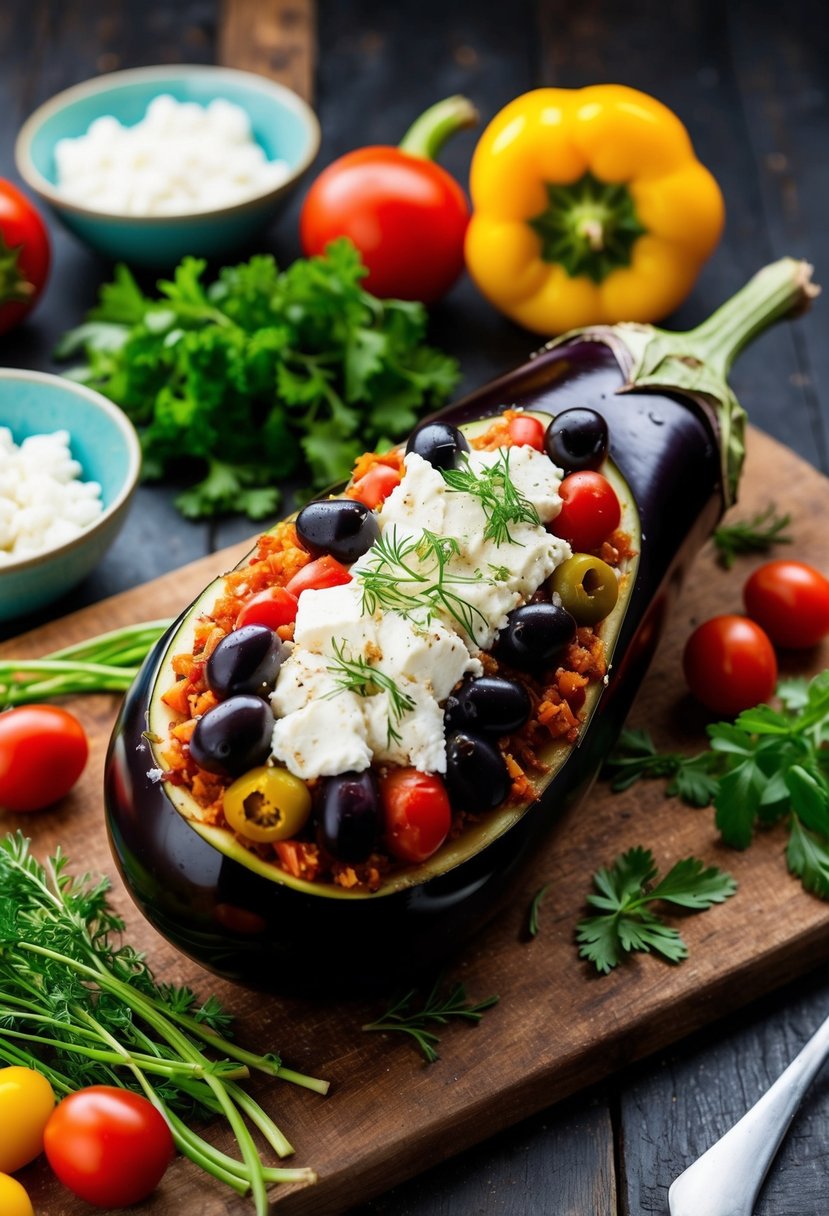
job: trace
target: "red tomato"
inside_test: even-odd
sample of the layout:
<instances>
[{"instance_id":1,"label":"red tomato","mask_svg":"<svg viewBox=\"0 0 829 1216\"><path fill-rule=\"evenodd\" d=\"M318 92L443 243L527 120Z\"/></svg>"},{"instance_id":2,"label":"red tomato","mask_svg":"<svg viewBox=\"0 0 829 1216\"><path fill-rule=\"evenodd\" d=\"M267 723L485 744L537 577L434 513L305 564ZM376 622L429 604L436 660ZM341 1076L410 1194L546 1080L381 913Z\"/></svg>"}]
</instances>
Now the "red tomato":
<instances>
[{"instance_id":1,"label":"red tomato","mask_svg":"<svg viewBox=\"0 0 829 1216\"><path fill-rule=\"evenodd\" d=\"M451 811L449 799L442 779L438 776L423 773L413 768L392 769L379 783L385 823L385 836L388 849L399 860L418 864L430 857L445 840L451 826Z\"/></svg>"},{"instance_id":2,"label":"red tomato","mask_svg":"<svg viewBox=\"0 0 829 1216\"><path fill-rule=\"evenodd\" d=\"M539 451L544 451L545 426L540 420L531 416L519 414L509 419L508 432L511 442L518 446L529 446Z\"/></svg>"},{"instance_id":3,"label":"red tomato","mask_svg":"<svg viewBox=\"0 0 829 1216\"><path fill-rule=\"evenodd\" d=\"M572 473L563 479L559 492L563 502L562 510L549 526L554 534L568 541L576 552L590 552L598 548L605 539L618 527L621 516L620 504L611 484L601 473L586 470Z\"/></svg>"},{"instance_id":4,"label":"red tomato","mask_svg":"<svg viewBox=\"0 0 829 1216\"><path fill-rule=\"evenodd\" d=\"M82 773L88 757L88 742L83 728L76 718L64 709L47 705L25 705L0 713L0 809L15 813L35 811L50 805L66 795Z\"/></svg>"},{"instance_id":5,"label":"red tomato","mask_svg":"<svg viewBox=\"0 0 829 1216\"><path fill-rule=\"evenodd\" d=\"M28 198L9 181L0 178L0 334L10 330L34 307L46 283L50 261L50 246L47 230L40 215Z\"/></svg>"},{"instance_id":6,"label":"red tomato","mask_svg":"<svg viewBox=\"0 0 829 1216\"><path fill-rule=\"evenodd\" d=\"M309 563L300 569L289 581L285 588L293 597L298 598L304 590L315 589L325 589L351 582L351 574L344 566L328 554Z\"/></svg>"},{"instance_id":7,"label":"red tomato","mask_svg":"<svg viewBox=\"0 0 829 1216\"><path fill-rule=\"evenodd\" d=\"M691 634L684 649L683 666L687 683L693 695L712 712L734 717L743 710L768 701L774 693L777 679L777 662L772 643L759 625L745 617L726 613L706 621Z\"/></svg>"},{"instance_id":8,"label":"red tomato","mask_svg":"<svg viewBox=\"0 0 829 1216\"><path fill-rule=\"evenodd\" d=\"M357 480L351 488L350 496L356 498L370 508L374 509L381 505L401 481L402 475L400 471L389 466L377 463L364 476Z\"/></svg>"},{"instance_id":9,"label":"red tomato","mask_svg":"<svg viewBox=\"0 0 829 1216\"><path fill-rule=\"evenodd\" d=\"M62 1183L83 1200L101 1207L119 1208L140 1202L153 1191L163 1176L174 1154L174 1143L169 1127L160 1112L144 1096L112 1086L92 1086L72 1093L61 1101L47 1123L44 1135L44 1149L50 1165Z\"/></svg>"},{"instance_id":10,"label":"red tomato","mask_svg":"<svg viewBox=\"0 0 829 1216\"><path fill-rule=\"evenodd\" d=\"M815 645L829 634L829 580L815 568L798 561L781 559L768 562L756 569L744 585L743 594L746 611L765 631L777 646L789 648L806 648Z\"/></svg>"},{"instance_id":11,"label":"red tomato","mask_svg":"<svg viewBox=\"0 0 829 1216\"><path fill-rule=\"evenodd\" d=\"M296 595L280 587L272 587L255 594L245 601L236 619L234 627L238 629L245 625L256 624L264 625L273 630L290 623L296 619L298 603Z\"/></svg>"},{"instance_id":12,"label":"red tomato","mask_svg":"<svg viewBox=\"0 0 829 1216\"><path fill-rule=\"evenodd\" d=\"M363 285L377 296L434 302L450 288L464 267L464 238L469 219L469 207L461 187L445 170L430 160L393 147L371 146L346 154L327 167L313 183L303 203L300 220L301 244L306 255L321 254L328 243L341 235L350 238L360 252L369 273Z\"/></svg>"}]
</instances>

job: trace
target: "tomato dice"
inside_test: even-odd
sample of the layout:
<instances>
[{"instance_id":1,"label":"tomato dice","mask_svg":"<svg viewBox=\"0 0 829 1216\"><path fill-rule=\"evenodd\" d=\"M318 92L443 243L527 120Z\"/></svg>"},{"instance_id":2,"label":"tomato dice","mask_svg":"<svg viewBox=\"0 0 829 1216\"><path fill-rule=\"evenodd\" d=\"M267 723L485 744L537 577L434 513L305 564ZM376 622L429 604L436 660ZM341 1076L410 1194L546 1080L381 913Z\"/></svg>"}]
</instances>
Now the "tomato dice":
<instances>
[{"instance_id":1,"label":"tomato dice","mask_svg":"<svg viewBox=\"0 0 829 1216\"><path fill-rule=\"evenodd\" d=\"M508 432L511 442L517 446L529 446L538 451L544 451L545 431L545 426L540 420L530 415L522 414L516 414L510 418L508 425Z\"/></svg>"},{"instance_id":2,"label":"tomato dice","mask_svg":"<svg viewBox=\"0 0 829 1216\"><path fill-rule=\"evenodd\" d=\"M68 1095L57 1106L45 1127L44 1148L50 1165L62 1183L82 1199L102 1207L119 1208L140 1202L155 1189L173 1157L174 1143L169 1127L160 1112L142 1095L113 1086L91 1086Z\"/></svg>"},{"instance_id":3,"label":"tomato dice","mask_svg":"<svg viewBox=\"0 0 829 1216\"><path fill-rule=\"evenodd\" d=\"M329 588L345 584L351 581L351 575L345 567L328 554L309 563L297 572L286 585L286 589L293 597L298 598L304 591L313 589L317 590Z\"/></svg>"},{"instance_id":4,"label":"tomato dice","mask_svg":"<svg viewBox=\"0 0 829 1216\"><path fill-rule=\"evenodd\" d=\"M293 622L296 618L298 603L296 595L281 587L272 587L255 594L245 601L236 619L234 628L238 629L245 625L256 624L264 625L273 630Z\"/></svg>"},{"instance_id":5,"label":"tomato dice","mask_svg":"<svg viewBox=\"0 0 829 1216\"><path fill-rule=\"evenodd\" d=\"M704 622L691 634L684 649L683 666L687 683L693 695L712 712L734 717L743 710L768 701L774 693L777 679L777 662L772 643L759 625L745 617L725 613Z\"/></svg>"},{"instance_id":6,"label":"tomato dice","mask_svg":"<svg viewBox=\"0 0 829 1216\"><path fill-rule=\"evenodd\" d=\"M402 475L399 470L383 464L376 464L363 476L356 481L350 490L350 496L362 502L371 509L379 507L402 480Z\"/></svg>"},{"instance_id":7,"label":"tomato dice","mask_svg":"<svg viewBox=\"0 0 829 1216\"><path fill-rule=\"evenodd\" d=\"M380 782L381 801L385 823L385 836L388 849L399 860L411 863L423 862L435 852L445 840L451 826L451 809L448 795L442 779L436 775L423 773L413 768L392 769Z\"/></svg>"},{"instance_id":8,"label":"tomato dice","mask_svg":"<svg viewBox=\"0 0 829 1216\"><path fill-rule=\"evenodd\" d=\"M23 813L41 809L57 801L68 793L83 771L88 757L88 743L83 727L73 715L61 708L48 705L25 705L0 713L0 809L15 813Z\"/></svg>"},{"instance_id":9,"label":"tomato dice","mask_svg":"<svg viewBox=\"0 0 829 1216\"><path fill-rule=\"evenodd\" d=\"M595 471L585 470L570 474L562 481L559 492L563 503L560 513L549 526L554 534L568 541L576 552L590 552L598 548L619 525L621 514L620 504L613 488L607 478Z\"/></svg>"},{"instance_id":10,"label":"tomato dice","mask_svg":"<svg viewBox=\"0 0 829 1216\"><path fill-rule=\"evenodd\" d=\"M760 625L776 645L786 648L807 648L815 645L829 634L829 580L816 569L799 561L780 559L765 563L753 572L744 585L743 596L747 614Z\"/></svg>"}]
</instances>

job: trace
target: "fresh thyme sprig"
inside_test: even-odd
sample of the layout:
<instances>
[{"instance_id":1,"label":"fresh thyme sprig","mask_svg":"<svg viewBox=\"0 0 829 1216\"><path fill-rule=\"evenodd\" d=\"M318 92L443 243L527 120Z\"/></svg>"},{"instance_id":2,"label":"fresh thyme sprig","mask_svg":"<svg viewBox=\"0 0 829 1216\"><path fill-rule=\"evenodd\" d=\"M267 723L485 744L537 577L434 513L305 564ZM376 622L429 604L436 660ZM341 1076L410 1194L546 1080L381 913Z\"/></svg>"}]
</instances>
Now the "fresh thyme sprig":
<instances>
[{"instance_id":1,"label":"fresh thyme sprig","mask_svg":"<svg viewBox=\"0 0 829 1216\"><path fill-rule=\"evenodd\" d=\"M789 514L777 515L775 505L771 504L748 520L721 526L715 530L712 538L720 564L726 569L732 569L736 555L768 552L774 545L791 543L792 538L784 532L792 520Z\"/></svg>"},{"instance_id":2,"label":"fresh thyme sprig","mask_svg":"<svg viewBox=\"0 0 829 1216\"><path fill-rule=\"evenodd\" d=\"M446 992L441 993L442 978L438 977L420 1009L413 1009L412 1005L417 995L416 989L410 990L393 1003L387 1011L376 1021L363 1025L363 1031L398 1032L406 1034L413 1038L428 1064L435 1062L439 1057L436 1047L440 1040L439 1035L427 1027L430 1022L445 1026L452 1017L477 1024L486 1010L497 1004L499 997L494 995L474 1004L468 1002L465 986L460 983L453 983Z\"/></svg>"},{"instance_id":3,"label":"fresh thyme sprig","mask_svg":"<svg viewBox=\"0 0 829 1216\"><path fill-rule=\"evenodd\" d=\"M395 524L385 529L373 547L371 564L359 569L357 573L362 585L362 612L371 614L379 608L395 612L420 625L427 625L441 609L453 618L470 637L474 639L476 624L488 628L487 618L482 611L462 597L454 588L466 585L494 584L494 580L477 571L470 575L456 574L449 569L451 559L460 555L460 544L455 538L440 536L425 529L419 536L400 535Z\"/></svg>"},{"instance_id":4,"label":"fresh thyme sprig","mask_svg":"<svg viewBox=\"0 0 829 1216\"><path fill-rule=\"evenodd\" d=\"M345 657L345 640L332 639L332 645L336 656L327 661L328 668L334 674L338 687L334 692L326 694L328 698L342 691L351 691L362 697L368 697L384 691L388 696L389 714L387 725L387 737L388 745L401 742L401 735L396 728L405 714L415 708L415 700L402 690L391 677L362 658Z\"/></svg>"},{"instance_id":5,"label":"fresh thyme sprig","mask_svg":"<svg viewBox=\"0 0 829 1216\"><path fill-rule=\"evenodd\" d=\"M259 1130L279 1157L292 1152L290 1144L259 1104L236 1083L253 1069L326 1093L327 1083L284 1069L275 1054L258 1055L235 1045L226 1038L229 1019L213 998L199 1007L191 990L157 983L143 957L130 946L116 941L125 926L108 904L108 880L68 875L66 858L59 849L44 865L31 855L28 841L19 832L0 841L0 1060L41 1070L60 1096L92 1084L111 1084L142 1091L167 1119L179 1151L242 1195L251 1192L258 1216L268 1213L267 1186L273 1182L309 1182L315 1179L311 1169L282 1169L263 1165L246 1120ZM224 1115L240 1148L241 1161L218 1150L185 1123L186 1116Z\"/></svg>"},{"instance_id":6,"label":"fresh thyme sprig","mask_svg":"<svg viewBox=\"0 0 829 1216\"><path fill-rule=\"evenodd\" d=\"M509 529L510 524L526 523L540 525L540 519L537 511L533 505L520 491L510 476L509 463L510 455L509 448L500 451L494 464L478 470L473 469L465 453L460 468L441 470L443 477L450 491L468 493L479 499L487 519L484 538L493 540L497 546L506 543L515 543Z\"/></svg>"}]
</instances>

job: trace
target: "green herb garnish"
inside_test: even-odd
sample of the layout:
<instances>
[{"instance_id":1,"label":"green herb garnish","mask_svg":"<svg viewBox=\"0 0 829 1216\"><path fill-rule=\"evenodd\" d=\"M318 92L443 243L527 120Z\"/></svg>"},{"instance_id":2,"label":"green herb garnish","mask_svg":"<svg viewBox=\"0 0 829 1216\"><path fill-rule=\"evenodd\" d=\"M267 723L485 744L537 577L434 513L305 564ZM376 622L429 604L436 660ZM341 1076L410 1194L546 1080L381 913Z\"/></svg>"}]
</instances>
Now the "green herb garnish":
<instances>
[{"instance_id":1,"label":"green herb garnish","mask_svg":"<svg viewBox=\"0 0 829 1216\"><path fill-rule=\"evenodd\" d=\"M271 256L259 255L242 264L224 268L211 286L204 285L205 261L186 257L169 280L158 282L158 297L145 296L126 267L120 264L85 323L65 336L56 352L58 359L84 358L69 374L115 400L138 427L143 449L145 478L156 479L179 468L183 460L194 460L202 480L176 498L178 508L191 519L238 511L260 520L277 510L280 494L273 483L297 471L319 488L346 478L357 456L368 447L378 448L413 429L420 409L445 402L460 377L457 361L424 344L428 313L418 302L376 299L359 285L367 272L353 244L343 238L329 245L324 256L300 259L281 272Z\"/></svg>"},{"instance_id":2,"label":"green herb garnish","mask_svg":"<svg viewBox=\"0 0 829 1216\"><path fill-rule=\"evenodd\" d=\"M492 540L499 546L504 543L514 543L509 528L510 524L526 523L540 525L540 519L534 506L519 490L512 480L509 470L509 449L499 451L498 459L493 465L474 471L465 455L459 468L440 470L450 491L469 493L479 499L487 519L484 537Z\"/></svg>"},{"instance_id":3,"label":"green herb garnish","mask_svg":"<svg viewBox=\"0 0 829 1216\"><path fill-rule=\"evenodd\" d=\"M587 903L601 912L578 923L576 935L580 956L594 963L598 971L606 974L621 962L625 954L632 951L657 952L669 961L679 962L688 956L687 946L678 931L668 926L648 906L659 900L693 911L705 910L734 894L737 884L730 875L693 857L678 861L663 878L657 881L657 870L651 851L636 846L617 858L610 869L600 869L594 876L596 892L587 896Z\"/></svg>"},{"instance_id":4,"label":"green herb garnish","mask_svg":"<svg viewBox=\"0 0 829 1216\"><path fill-rule=\"evenodd\" d=\"M542 902L548 891L551 883L545 884L536 892L531 901L528 914L527 929L529 936L534 938L539 933L539 915Z\"/></svg>"},{"instance_id":5,"label":"green herb garnish","mask_svg":"<svg viewBox=\"0 0 829 1216\"><path fill-rule=\"evenodd\" d=\"M119 629L51 653L40 659L0 660L0 708L45 700L52 697L89 692L123 692L131 686L148 651L169 626L170 621L153 621Z\"/></svg>"},{"instance_id":6,"label":"green herb garnish","mask_svg":"<svg viewBox=\"0 0 829 1216\"><path fill-rule=\"evenodd\" d=\"M646 732L625 732L605 767L613 776L613 789L626 788L641 777L672 776L668 790L696 807L714 803L715 821L726 844L744 850L752 840L756 826L787 820L790 834L787 852L788 869L800 878L805 889L829 900L829 680L828 670L810 680L794 679L779 682L777 694L782 704L780 710L764 705L742 712L734 722L720 722L707 727L711 750L694 757L657 753Z\"/></svg>"},{"instance_id":7,"label":"green herb garnish","mask_svg":"<svg viewBox=\"0 0 829 1216\"><path fill-rule=\"evenodd\" d=\"M778 515L773 504L747 520L719 526L713 534L712 538L720 564L727 570L733 566L736 556L744 554L768 552L774 545L791 543L792 538L784 532L791 522L790 514Z\"/></svg>"},{"instance_id":8,"label":"green herb garnish","mask_svg":"<svg viewBox=\"0 0 829 1216\"><path fill-rule=\"evenodd\" d=\"M416 990L411 990L394 1002L380 1018L361 1027L364 1031L399 1032L412 1036L428 1064L435 1062L439 1057L436 1047L440 1040L438 1034L428 1028L429 1022L444 1025L454 1018L477 1024L486 1010L497 1004L499 997L495 995L475 1004L469 1004L464 984L455 983L444 993L440 992L441 982L439 977L430 991L420 1009L413 1009L412 1005L417 995Z\"/></svg>"},{"instance_id":9,"label":"green herb garnish","mask_svg":"<svg viewBox=\"0 0 829 1216\"><path fill-rule=\"evenodd\" d=\"M401 690L392 678L363 659L346 657L344 639L339 644L335 638L332 642L335 657L327 661L328 668L335 676L338 687L334 693L325 694L330 697L341 691L351 691L362 697L368 697L383 692L387 694L390 712L387 724L387 744L401 743L401 737L396 727L404 715L415 708L415 702L413 698Z\"/></svg>"},{"instance_id":10,"label":"green herb garnish","mask_svg":"<svg viewBox=\"0 0 829 1216\"><path fill-rule=\"evenodd\" d=\"M426 626L440 610L445 611L474 640L476 625L488 628L487 618L481 610L466 600L454 588L466 585L493 584L494 580L486 577L479 571L467 576L454 573L448 568L452 558L460 555L460 544L455 538L445 537L426 531L415 537L399 535L396 524L385 529L372 548L371 565L360 568L357 573L362 586L362 612L372 614L378 609L393 611L419 625Z\"/></svg>"},{"instance_id":11,"label":"green herb garnish","mask_svg":"<svg viewBox=\"0 0 829 1216\"><path fill-rule=\"evenodd\" d=\"M267 1185L278 1182L312 1182L313 1170L276 1168L263 1165L248 1125L253 1125L280 1158L293 1149L259 1103L237 1083L254 1069L325 1094L328 1084L283 1068L277 1055L251 1053L228 1040L229 1017L212 997L199 1007L191 990L157 982L141 954L118 940L125 924L108 904L109 883L106 878L71 877L60 849L43 865L31 855L28 841L19 833L0 839L0 1060L40 1070L60 1096L92 1084L116 1085L143 1093L165 1116L179 1151L240 1194L251 1193L258 1216L269 1212ZM189 1118L203 1119L218 1114L225 1117L240 1149L241 1161L217 1149L186 1123Z\"/></svg>"}]
</instances>

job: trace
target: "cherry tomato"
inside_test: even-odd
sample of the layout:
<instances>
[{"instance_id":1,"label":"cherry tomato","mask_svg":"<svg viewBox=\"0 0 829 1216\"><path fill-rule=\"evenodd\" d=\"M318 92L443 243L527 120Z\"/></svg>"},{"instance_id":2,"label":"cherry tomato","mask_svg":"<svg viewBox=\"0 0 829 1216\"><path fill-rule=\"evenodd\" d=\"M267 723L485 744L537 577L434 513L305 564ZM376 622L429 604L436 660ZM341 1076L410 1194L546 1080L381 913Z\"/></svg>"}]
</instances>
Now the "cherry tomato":
<instances>
[{"instance_id":1,"label":"cherry tomato","mask_svg":"<svg viewBox=\"0 0 829 1216\"><path fill-rule=\"evenodd\" d=\"M451 826L451 807L445 786L440 776L423 773L413 768L392 769L380 782L380 792L385 824L385 836L388 849L399 860L418 864L430 857L445 840Z\"/></svg>"},{"instance_id":2,"label":"cherry tomato","mask_svg":"<svg viewBox=\"0 0 829 1216\"><path fill-rule=\"evenodd\" d=\"M544 424L538 419L529 415L519 414L510 418L508 425L508 432L511 442L517 446L529 446L538 451L543 451L544 447L546 430Z\"/></svg>"},{"instance_id":3,"label":"cherry tomato","mask_svg":"<svg viewBox=\"0 0 829 1216\"><path fill-rule=\"evenodd\" d=\"M43 1152L43 1135L44 1129L55 1107L55 1097L50 1084L42 1074L33 1069L20 1066L0 1068L0 1172L14 1173ZM0 1203L0 1213L7 1210Z\"/></svg>"},{"instance_id":4,"label":"cherry tomato","mask_svg":"<svg viewBox=\"0 0 829 1216\"><path fill-rule=\"evenodd\" d=\"M174 1145L170 1129L160 1112L142 1095L112 1086L93 1086L73 1092L59 1103L46 1126L43 1145L50 1165L62 1183L82 1199L102 1207L119 1208L140 1202L155 1189L173 1157Z\"/></svg>"},{"instance_id":5,"label":"cherry tomato","mask_svg":"<svg viewBox=\"0 0 829 1216\"><path fill-rule=\"evenodd\" d=\"M756 569L746 582L742 591L747 614L760 625L776 645L787 648L806 648L815 645L829 634L829 580L815 568L798 561L781 559L768 562Z\"/></svg>"},{"instance_id":6,"label":"cherry tomato","mask_svg":"<svg viewBox=\"0 0 829 1216\"><path fill-rule=\"evenodd\" d=\"M279 627L293 622L296 618L298 604L297 597L281 587L272 587L255 594L245 601L236 619L234 628L238 629L245 625L256 624L264 625L275 631Z\"/></svg>"},{"instance_id":7,"label":"cherry tomato","mask_svg":"<svg viewBox=\"0 0 829 1216\"><path fill-rule=\"evenodd\" d=\"M351 488L350 495L372 509L379 507L402 480L402 475L400 471L387 465L377 464L372 467L364 476L357 480Z\"/></svg>"},{"instance_id":8,"label":"cherry tomato","mask_svg":"<svg viewBox=\"0 0 829 1216\"><path fill-rule=\"evenodd\" d=\"M5 1174L0 1173L0 1212L5 1216L34 1216L34 1210L28 1195L23 1186L15 1179Z\"/></svg>"},{"instance_id":9,"label":"cherry tomato","mask_svg":"<svg viewBox=\"0 0 829 1216\"><path fill-rule=\"evenodd\" d=\"M48 275L50 260L50 246L47 230L39 213L26 196L9 181L0 178L0 334L10 330L34 307L42 292Z\"/></svg>"},{"instance_id":10,"label":"cherry tomato","mask_svg":"<svg viewBox=\"0 0 829 1216\"><path fill-rule=\"evenodd\" d=\"M560 513L549 526L554 534L568 541L575 551L589 552L595 549L618 527L621 516L620 504L611 484L601 473L590 470L571 473L562 481L559 492L563 502Z\"/></svg>"},{"instance_id":11,"label":"cherry tomato","mask_svg":"<svg viewBox=\"0 0 829 1216\"><path fill-rule=\"evenodd\" d=\"M771 642L759 625L745 617L726 613L710 619L699 626L688 639L683 653L683 667L687 683L693 695L712 712L734 717L743 710L768 701L774 693L777 679L777 661Z\"/></svg>"},{"instance_id":12,"label":"cherry tomato","mask_svg":"<svg viewBox=\"0 0 829 1216\"><path fill-rule=\"evenodd\" d=\"M313 183L303 203L300 220L300 235L305 255L321 254L328 243L341 235L349 238L360 252L369 272L363 284L374 295L433 303L450 288L464 267L464 238L469 219L469 208L461 186L440 166L422 156L416 156L395 147L371 146L346 154L327 167Z\"/></svg>"},{"instance_id":13,"label":"cherry tomato","mask_svg":"<svg viewBox=\"0 0 829 1216\"><path fill-rule=\"evenodd\" d=\"M297 599L305 590L330 588L350 582L351 578L349 571L331 556L326 555L309 563L300 569L286 585L286 590Z\"/></svg>"},{"instance_id":14,"label":"cherry tomato","mask_svg":"<svg viewBox=\"0 0 829 1216\"><path fill-rule=\"evenodd\" d=\"M74 716L64 709L47 705L25 705L0 713L0 809L15 813L35 811L48 806L66 795L82 773L88 757L88 742L83 728Z\"/></svg>"}]
</instances>

